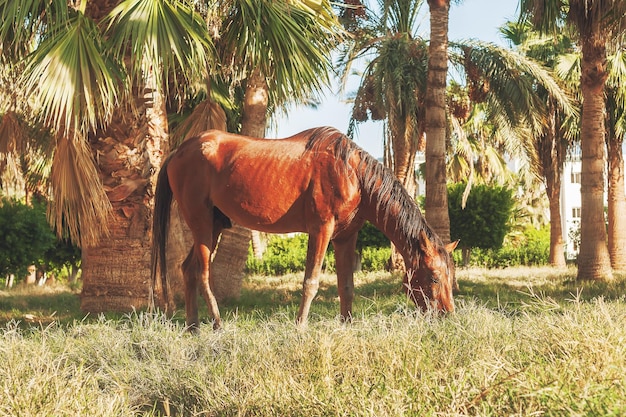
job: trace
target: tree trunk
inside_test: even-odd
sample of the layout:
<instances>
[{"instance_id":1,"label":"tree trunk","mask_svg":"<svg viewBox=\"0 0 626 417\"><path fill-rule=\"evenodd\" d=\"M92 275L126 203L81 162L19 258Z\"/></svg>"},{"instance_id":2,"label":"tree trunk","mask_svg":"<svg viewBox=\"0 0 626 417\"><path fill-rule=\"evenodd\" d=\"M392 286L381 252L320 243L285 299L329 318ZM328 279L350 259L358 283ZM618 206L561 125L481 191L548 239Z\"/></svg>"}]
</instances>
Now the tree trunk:
<instances>
[{"instance_id":1,"label":"tree trunk","mask_svg":"<svg viewBox=\"0 0 626 417\"><path fill-rule=\"evenodd\" d=\"M578 261L578 279L593 280L605 280L612 279L612 273L607 244L607 237L604 213L604 187L605 183L604 172L605 161L604 118L605 105L604 98L604 89L606 78L606 57L605 42L598 40L597 36L581 38L582 44L581 85L583 100L583 108L581 122L581 144L582 158L581 181L581 240Z\"/></svg>"},{"instance_id":2,"label":"tree trunk","mask_svg":"<svg viewBox=\"0 0 626 417\"><path fill-rule=\"evenodd\" d=\"M622 147L623 141L616 137L609 137L607 141L608 149L608 248L610 257L611 265L614 270L626 271L626 215L626 200L624 178L624 164Z\"/></svg>"},{"instance_id":3,"label":"tree trunk","mask_svg":"<svg viewBox=\"0 0 626 417\"><path fill-rule=\"evenodd\" d=\"M561 189L562 173L566 150L564 141L560 132L556 107L549 103L549 107L550 111L546 133L535 142L536 149L541 166L540 169L544 182L549 202L550 214L550 241L549 264L555 267L566 267L565 254L564 250L565 246L563 235L561 217Z\"/></svg>"},{"instance_id":4,"label":"tree trunk","mask_svg":"<svg viewBox=\"0 0 626 417\"><path fill-rule=\"evenodd\" d=\"M235 298L239 296L241 287L245 273L245 264L251 237L251 231L237 224L233 224L233 228L225 230L222 234L212 265L212 277L214 293L217 299ZM268 87L264 75L257 69L247 78L242 114L241 134L260 138L265 137L265 132L267 120L268 98Z\"/></svg>"},{"instance_id":5,"label":"tree trunk","mask_svg":"<svg viewBox=\"0 0 626 417\"><path fill-rule=\"evenodd\" d=\"M426 94L426 115L425 184L425 215L429 224L445 243L450 242L450 223L448 210L446 172L446 89L448 36L449 0L429 0L430 14L430 26L431 30L428 66L428 78Z\"/></svg>"},{"instance_id":6,"label":"tree trunk","mask_svg":"<svg viewBox=\"0 0 626 417\"><path fill-rule=\"evenodd\" d=\"M260 260L265 252L267 244L263 235L258 231L252 231L251 235L252 239L252 251L255 258Z\"/></svg>"},{"instance_id":7,"label":"tree trunk","mask_svg":"<svg viewBox=\"0 0 626 417\"><path fill-rule=\"evenodd\" d=\"M550 265L558 268L562 268L566 266L565 255L565 245L563 237L560 198L560 188L558 191L548 190L550 213L550 244L549 257L548 261Z\"/></svg>"},{"instance_id":8,"label":"tree trunk","mask_svg":"<svg viewBox=\"0 0 626 417\"><path fill-rule=\"evenodd\" d=\"M93 136L90 141L102 181L113 208L109 237L102 239L97 245L82 248L82 267L83 287L81 295L81 310L91 312L114 311L128 311L148 305L150 285L151 217L156 176L160 167L162 155L167 151L167 118L163 98L147 79L144 97L140 101L145 103L134 111L128 108L117 115L106 130Z\"/></svg>"}]
</instances>

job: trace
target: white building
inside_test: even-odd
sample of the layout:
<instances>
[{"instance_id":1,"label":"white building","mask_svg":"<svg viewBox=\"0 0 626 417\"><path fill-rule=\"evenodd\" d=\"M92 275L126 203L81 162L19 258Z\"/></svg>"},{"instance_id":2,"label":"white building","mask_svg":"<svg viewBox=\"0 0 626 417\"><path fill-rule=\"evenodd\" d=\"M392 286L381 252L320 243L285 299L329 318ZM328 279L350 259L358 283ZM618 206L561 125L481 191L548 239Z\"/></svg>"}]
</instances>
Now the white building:
<instances>
[{"instance_id":1,"label":"white building","mask_svg":"<svg viewBox=\"0 0 626 417\"><path fill-rule=\"evenodd\" d=\"M561 202L561 223L565 245L565 253L566 259L575 259L579 250L578 241L581 213L581 161L580 154L574 154L564 163L560 194Z\"/></svg>"}]
</instances>

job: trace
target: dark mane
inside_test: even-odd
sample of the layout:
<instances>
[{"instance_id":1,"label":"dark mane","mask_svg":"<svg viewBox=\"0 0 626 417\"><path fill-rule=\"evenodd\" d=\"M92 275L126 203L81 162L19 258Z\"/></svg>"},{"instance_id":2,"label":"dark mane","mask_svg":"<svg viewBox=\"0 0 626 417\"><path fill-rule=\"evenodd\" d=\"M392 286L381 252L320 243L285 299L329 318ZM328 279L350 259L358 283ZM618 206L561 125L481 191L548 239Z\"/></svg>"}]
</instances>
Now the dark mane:
<instances>
[{"instance_id":1,"label":"dark mane","mask_svg":"<svg viewBox=\"0 0 626 417\"><path fill-rule=\"evenodd\" d=\"M395 229L401 231L406 238L411 252L418 251L419 234L422 230L441 248L444 244L434 232L423 216L417 204L391 171L342 133L332 127L322 127L309 130L310 134L306 149L313 152L330 152L349 170L348 160L355 152L359 155L360 161L356 171L360 180L363 194L376 209L376 217L385 226L391 218L395 221Z\"/></svg>"}]
</instances>

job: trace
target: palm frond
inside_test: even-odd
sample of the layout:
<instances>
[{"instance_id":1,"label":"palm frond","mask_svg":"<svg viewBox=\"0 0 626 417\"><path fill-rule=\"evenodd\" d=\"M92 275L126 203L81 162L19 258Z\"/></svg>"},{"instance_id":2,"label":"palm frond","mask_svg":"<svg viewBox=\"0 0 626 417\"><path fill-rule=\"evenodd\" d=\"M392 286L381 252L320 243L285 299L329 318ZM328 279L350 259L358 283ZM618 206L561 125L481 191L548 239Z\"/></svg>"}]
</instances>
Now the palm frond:
<instances>
[{"instance_id":1,"label":"palm frond","mask_svg":"<svg viewBox=\"0 0 626 417\"><path fill-rule=\"evenodd\" d=\"M207 66L215 63L215 52L207 27L200 14L195 12L185 1L177 0L172 1L152 0L126 0L119 4L108 16L107 34L111 39L112 49L119 60L123 60L127 53L131 54L129 73L132 79L131 85L140 85L146 73L151 72L155 78L155 88L164 88L165 93L170 92L165 86L187 84L206 79L207 73ZM176 78L181 73L185 82L179 82Z\"/></svg>"},{"instance_id":2,"label":"palm frond","mask_svg":"<svg viewBox=\"0 0 626 417\"><path fill-rule=\"evenodd\" d=\"M121 77L120 72L114 61L105 54L104 42L96 25L81 13L76 12L73 17L55 30L52 36L45 38L30 57L24 74L27 93L33 95L41 107L41 113L46 124L62 135L75 131L85 132L103 125L109 120L118 101L118 87Z\"/></svg>"},{"instance_id":3,"label":"palm frond","mask_svg":"<svg viewBox=\"0 0 626 417\"><path fill-rule=\"evenodd\" d=\"M108 234L107 226L111 209L111 205L98 176L91 152L85 139L78 137L71 139L65 136L60 136L57 141L57 145L53 159L50 177L53 191L53 197L48 210L48 217L51 224L55 229L59 237L69 235L71 241L79 246L92 245L96 244L100 238Z\"/></svg>"},{"instance_id":4,"label":"palm frond","mask_svg":"<svg viewBox=\"0 0 626 417\"><path fill-rule=\"evenodd\" d=\"M329 74L332 70L331 53L343 35L343 31L336 19L322 18L304 8L281 1L270 1L236 0L230 13L224 21L221 39L223 62L227 66L234 80L243 80L256 68L267 78L270 101L275 107L281 107L288 102L305 102L316 96L329 82Z\"/></svg>"},{"instance_id":5,"label":"palm frond","mask_svg":"<svg viewBox=\"0 0 626 417\"><path fill-rule=\"evenodd\" d=\"M16 184L23 177L23 173L21 169L20 157L24 152L25 145L27 141L27 133L17 114L13 112L8 112L0 117L0 178L2 178L0 185L6 190L10 183Z\"/></svg>"},{"instance_id":6,"label":"palm frond","mask_svg":"<svg viewBox=\"0 0 626 417\"><path fill-rule=\"evenodd\" d=\"M450 44L455 48L465 51L464 61L458 62L459 54L452 55L456 60L456 65L463 66L468 61L472 63L473 67L488 84L487 96L491 105L495 105L512 124L529 123L535 131L540 131L544 122L541 116L545 107L545 103L538 92L539 88L544 89L555 102L564 114L575 114L576 110L570 97L566 94L553 77L549 70L532 59L510 50L498 46L494 44L476 41Z\"/></svg>"},{"instance_id":7,"label":"palm frond","mask_svg":"<svg viewBox=\"0 0 626 417\"><path fill-rule=\"evenodd\" d=\"M210 99L206 99L195 107L192 112L172 133L170 139L172 148L176 147L186 139L197 135L209 129L227 130L227 124L226 115L222 107Z\"/></svg>"},{"instance_id":8,"label":"palm frond","mask_svg":"<svg viewBox=\"0 0 626 417\"><path fill-rule=\"evenodd\" d=\"M10 56L14 59L18 59L24 56L34 49L45 33L51 33L55 28L62 27L52 22L65 23L69 18L68 2L64 0L0 0L0 50L2 57Z\"/></svg>"}]
</instances>

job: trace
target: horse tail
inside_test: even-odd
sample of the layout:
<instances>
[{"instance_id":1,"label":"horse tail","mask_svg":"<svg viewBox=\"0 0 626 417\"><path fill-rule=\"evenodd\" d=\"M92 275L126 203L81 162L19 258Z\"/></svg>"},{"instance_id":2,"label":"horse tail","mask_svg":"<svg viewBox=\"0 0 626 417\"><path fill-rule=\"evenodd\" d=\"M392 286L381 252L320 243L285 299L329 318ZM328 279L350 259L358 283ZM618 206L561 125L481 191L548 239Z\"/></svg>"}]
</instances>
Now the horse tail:
<instances>
[{"instance_id":1,"label":"horse tail","mask_svg":"<svg viewBox=\"0 0 626 417\"><path fill-rule=\"evenodd\" d=\"M170 158L168 157L162 166L158 175L155 193L154 208L152 227L151 275L151 304L154 305L154 291L156 287L157 280L157 276L160 272L163 301L167 309L169 302L169 283L167 273L166 253L167 233L169 225L172 200L173 196L168 177L167 168Z\"/></svg>"}]
</instances>

